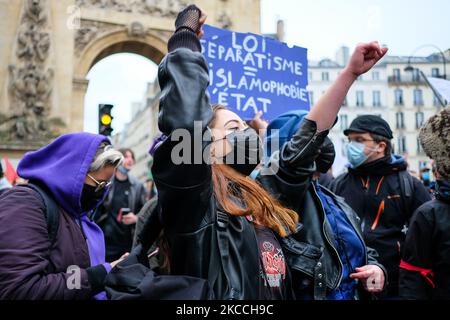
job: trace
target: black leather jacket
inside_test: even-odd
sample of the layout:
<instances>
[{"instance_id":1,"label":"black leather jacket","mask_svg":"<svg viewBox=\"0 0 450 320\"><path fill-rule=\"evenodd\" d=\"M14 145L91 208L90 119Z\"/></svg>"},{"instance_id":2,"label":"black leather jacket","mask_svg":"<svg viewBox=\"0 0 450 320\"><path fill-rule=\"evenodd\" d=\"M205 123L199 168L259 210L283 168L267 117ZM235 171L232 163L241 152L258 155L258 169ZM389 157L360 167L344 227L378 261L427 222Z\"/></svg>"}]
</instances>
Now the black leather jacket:
<instances>
[{"instance_id":1,"label":"black leather jacket","mask_svg":"<svg viewBox=\"0 0 450 320\"><path fill-rule=\"evenodd\" d=\"M438 189L435 194L436 199L425 203L416 210L410 223L404 246L404 250L401 263L400 276L400 295L402 299L425 300L431 299L436 300L450 300L450 180L441 180L437 181Z\"/></svg>"},{"instance_id":2,"label":"black leather jacket","mask_svg":"<svg viewBox=\"0 0 450 320\"><path fill-rule=\"evenodd\" d=\"M212 117L212 110L206 90L209 82L207 64L201 53L192 51L181 45L166 56L159 66L158 76L162 92L160 102L159 129L169 137L157 149L154 156L153 175L158 191L158 205L161 209L159 218L170 246L170 254L171 274L186 275L208 279L217 299L265 299L263 287L260 271L260 255L253 225L246 218L228 215L220 210L213 195L212 174L211 166L201 159L210 142L210 138L200 144L203 134L208 132L207 126ZM172 141L180 131L174 132L177 128L186 133L192 133L183 140L190 145L190 150L185 150L184 156L191 151L185 160L189 163L179 163L173 158L174 154L180 155L177 145L180 140ZM198 41L193 33L191 41Z\"/></svg>"},{"instance_id":3,"label":"black leather jacket","mask_svg":"<svg viewBox=\"0 0 450 320\"><path fill-rule=\"evenodd\" d=\"M288 266L292 269L293 287L297 297L310 296L317 300L325 299L328 291L338 287L342 279L343 266L336 248L332 229L325 216L325 212L312 180L312 176L316 170L315 160L324 141L329 131L317 132L316 122L304 118L303 123L296 134L281 150L273 155L267 167L263 169L257 179L263 186L268 191L285 205L296 211L299 215L300 220L297 232L281 240ZM337 196L327 189L322 187L325 193L336 200L337 204L346 214L362 242L364 243L360 226L359 218L343 198ZM366 264L374 264L380 266L386 275L385 269L376 261L377 252L370 248L366 247Z\"/></svg>"}]
</instances>

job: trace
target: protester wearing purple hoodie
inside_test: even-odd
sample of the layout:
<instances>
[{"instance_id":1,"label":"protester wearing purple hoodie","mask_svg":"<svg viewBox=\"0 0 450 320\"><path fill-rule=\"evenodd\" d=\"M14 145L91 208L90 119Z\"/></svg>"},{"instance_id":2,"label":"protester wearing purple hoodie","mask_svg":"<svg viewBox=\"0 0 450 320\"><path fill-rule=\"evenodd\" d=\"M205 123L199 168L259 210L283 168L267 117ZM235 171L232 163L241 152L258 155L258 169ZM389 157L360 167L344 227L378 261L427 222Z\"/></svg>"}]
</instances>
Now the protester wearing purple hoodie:
<instances>
[{"instance_id":1,"label":"protester wearing purple hoodie","mask_svg":"<svg viewBox=\"0 0 450 320\"><path fill-rule=\"evenodd\" d=\"M122 155L111 147L107 138L100 135L85 133L74 133L61 136L48 145L36 151L27 153L19 164L18 175L45 190L58 206L58 228L53 242L49 237L46 215L46 207L42 197L34 189L24 186L16 186L4 194L0 198L0 299L105 299L104 280L107 274L120 260L110 263L105 263L105 250L104 237L100 228L88 218L88 214L100 204L108 190L110 180L116 168L123 159Z\"/></svg>"}]
</instances>

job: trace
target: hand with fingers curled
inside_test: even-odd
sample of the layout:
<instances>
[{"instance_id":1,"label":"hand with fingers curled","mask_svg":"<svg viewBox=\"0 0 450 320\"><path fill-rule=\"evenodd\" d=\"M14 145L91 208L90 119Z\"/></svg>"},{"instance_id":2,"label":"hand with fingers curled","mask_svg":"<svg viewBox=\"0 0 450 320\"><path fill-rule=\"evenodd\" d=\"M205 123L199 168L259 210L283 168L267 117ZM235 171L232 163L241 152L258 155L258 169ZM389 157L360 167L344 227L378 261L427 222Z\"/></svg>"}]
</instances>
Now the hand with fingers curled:
<instances>
[{"instance_id":1,"label":"hand with fingers curled","mask_svg":"<svg viewBox=\"0 0 450 320\"><path fill-rule=\"evenodd\" d=\"M252 120L247 121L247 124L257 132L260 136L262 139L266 134L266 132L269 122L261 117L263 116L263 111L258 111Z\"/></svg>"},{"instance_id":2,"label":"hand with fingers curled","mask_svg":"<svg viewBox=\"0 0 450 320\"><path fill-rule=\"evenodd\" d=\"M368 71L388 52L388 48L381 47L377 41L372 42L360 44L356 46L355 50L350 59L347 65L345 70L349 72L355 76L355 78Z\"/></svg>"},{"instance_id":3,"label":"hand with fingers curled","mask_svg":"<svg viewBox=\"0 0 450 320\"><path fill-rule=\"evenodd\" d=\"M379 266L375 265L366 265L355 269L355 273L350 274L350 278L355 279L359 279L362 283L365 289L369 292L375 293L383 291L385 284L385 276L383 270Z\"/></svg>"},{"instance_id":4,"label":"hand with fingers curled","mask_svg":"<svg viewBox=\"0 0 450 320\"><path fill-rule=\"evenodd\" d=\"M199 8L195 5L190 5L178 13L175 23L176 32L184 30L188 30L195 33L199 39L202 37L204 33L202 27L206 20L206 14Z\"/></svg>"}]
</instances>

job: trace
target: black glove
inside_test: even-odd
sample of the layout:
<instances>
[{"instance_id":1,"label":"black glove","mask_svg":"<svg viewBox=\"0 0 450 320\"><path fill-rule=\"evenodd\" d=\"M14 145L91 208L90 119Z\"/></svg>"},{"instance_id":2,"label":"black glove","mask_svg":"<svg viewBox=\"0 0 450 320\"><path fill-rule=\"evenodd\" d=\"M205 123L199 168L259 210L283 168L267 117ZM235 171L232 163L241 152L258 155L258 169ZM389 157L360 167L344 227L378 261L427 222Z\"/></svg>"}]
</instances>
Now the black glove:
<instances>
[{"instance_id":1,"label":"black glove","mask_svg":"<svg viewBox=\"0 0 450 320\"><path fill-rule=\"evenodd\" d=\"M198 7L194 5L190 5L180 12L179 12L175 22L176 31L168 41L168 51L171 52L179 48L186 48L190 49L195 52L201 52L201 47L200 42L197 36L200 30L200 23L201 11Z\"/></svg>"},{"instance_id":2,"label":"black glove","mask_svg":"<svg viewBox=\"0 0 450 320\"><path fill-rule=\"evenodd\" d=\"M176 32L183 29L187 29L197 34L200 30L200 22L199 22L201 15L201 10L195 5L189 5L189 6L180 12L179 12L175 22Z\"/></svg>"}]
</instances>

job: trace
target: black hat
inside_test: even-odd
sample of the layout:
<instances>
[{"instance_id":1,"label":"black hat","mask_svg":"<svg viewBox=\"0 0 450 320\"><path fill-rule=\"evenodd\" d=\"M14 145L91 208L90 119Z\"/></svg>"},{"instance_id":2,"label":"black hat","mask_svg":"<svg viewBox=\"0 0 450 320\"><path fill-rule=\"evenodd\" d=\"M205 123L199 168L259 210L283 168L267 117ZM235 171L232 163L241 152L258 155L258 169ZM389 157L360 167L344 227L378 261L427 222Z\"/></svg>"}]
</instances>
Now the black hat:
<instances>
[{"instance_id":1,"label":"black hat","mask_svg":"<svg viewBox=\"0 0 450 320\"><path fill-rule=\"evenodd\" d=\"M348 129L344 130L344 135L348 136L348 134L353 132L362 133L370 133L382 136L388 139L392 139L393 137L392 131L389 125L385 120L378 116L372 115L363 115L359 116L353 120Z\"/></svg>"}]
</instances>

